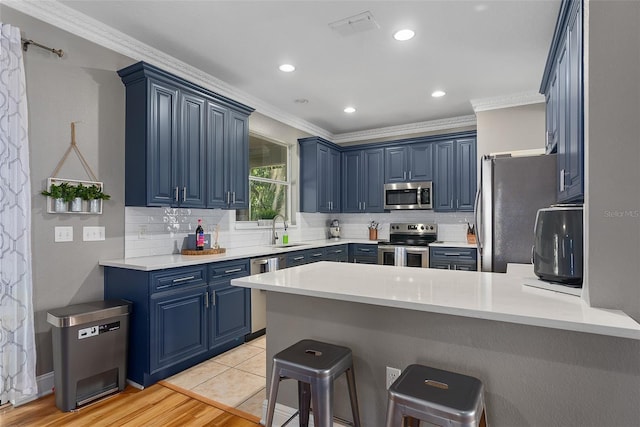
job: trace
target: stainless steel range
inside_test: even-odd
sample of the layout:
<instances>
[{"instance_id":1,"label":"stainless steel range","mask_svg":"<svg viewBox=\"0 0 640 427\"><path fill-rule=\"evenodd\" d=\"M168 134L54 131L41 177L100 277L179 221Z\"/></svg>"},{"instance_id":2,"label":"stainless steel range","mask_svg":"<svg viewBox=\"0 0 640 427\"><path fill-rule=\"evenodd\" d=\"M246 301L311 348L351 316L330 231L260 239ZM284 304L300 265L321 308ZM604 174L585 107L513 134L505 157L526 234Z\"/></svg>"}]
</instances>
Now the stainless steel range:
<instances>
[{"instance_id":1,"label":"stainless steel range","mask_svg":"<svg viewBox=\"0 0 640 427\"><path fill-rule=\"evenodd\" d=\"M433 223L390 223L389 243L378 244L378 264L388 265L429 268L429 244L437 240L437 225Z\"/></svg>"}]
</instances>

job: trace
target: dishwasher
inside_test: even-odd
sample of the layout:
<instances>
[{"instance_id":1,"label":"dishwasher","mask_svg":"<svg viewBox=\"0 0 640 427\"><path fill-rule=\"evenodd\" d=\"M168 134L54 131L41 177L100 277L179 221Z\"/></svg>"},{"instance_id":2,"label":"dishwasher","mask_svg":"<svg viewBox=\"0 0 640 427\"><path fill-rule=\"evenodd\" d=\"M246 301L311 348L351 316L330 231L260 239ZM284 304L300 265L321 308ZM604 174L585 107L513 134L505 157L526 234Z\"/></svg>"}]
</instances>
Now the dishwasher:
<instances>
[{"instance_id":1,"label":"dishwasher","mask_svg":"<svg viewBox=\"0 0 640 427\"><path fill-rule=\"evenodd\" d=\"M264 334L266 330L266 291L257 289L251 289L251 338ZM250 275L259 274L286 268L286 255L278 255L251 259Z\"/></svg>"}]
</instances>

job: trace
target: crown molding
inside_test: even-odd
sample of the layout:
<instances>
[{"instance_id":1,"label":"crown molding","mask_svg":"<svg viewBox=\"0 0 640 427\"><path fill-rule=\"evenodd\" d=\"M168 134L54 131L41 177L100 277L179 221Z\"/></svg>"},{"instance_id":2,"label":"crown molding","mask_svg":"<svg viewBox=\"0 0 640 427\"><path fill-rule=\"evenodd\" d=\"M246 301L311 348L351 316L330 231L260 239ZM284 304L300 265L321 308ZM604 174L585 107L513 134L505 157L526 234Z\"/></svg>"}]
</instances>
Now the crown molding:
<instances>
[{"instance_id":1,"label":"crown molding","mask_svg":"<svg viewBox=\"0 0 640 427\"><path fill-rule=\"evenodd\" d=\"M57 1L11 0L3 0L3 4L25 14L33 17L91 42L138 61L145 61L217 93L252 107L261 114L314 136L319 136L337 144L356 141L405 136L412 134L430 132L476 125L476 119L474 115L428 121L340 134L334 134L301 118L288 113L221 80L181 61L159 50L125 34ZM511 100L511 105L503 105L497 108L536 102L541 100L513 103L523 97L516 96L498 98ZM482 100L477 100L482 105L495 105ZM484 111L477 110L473 100L474 111Z\"/></svg>"},{"instance_id":2,"label":"crown molding","mask_svg":"<svg viewBox=\"0 0 640 427\"><path fill-rule=\"evenodd\" d=\"M495 97L469 100L476 114L478 112L504 108L520 106L545 102L545 96L535 91L531 91L527 92L523 92L514 94Z\"/></svg>"},{"instance_id":3,"label":"crown molding","mask_svg":"<svg viewBox=\"0 0 640 427\"><path fill-rule=\"evenodd\" d=\"M305 120L285 112L258 98L250 95L219 79L158 50L57 1L5 0L3 4L25 14L33 17L137 61L144 61L159 67L173 74L177 75L205 88L252 107L261 114L315 136L320 136L330 140L334 137L332 133Z\"/></svg>"},{"instance_id":4,"label":"crown molding","mask_svg":"<svg viewBox=\"0 0 640 427\"><path fill-rule=\"evenodd\" d=\"M332 142L339 144L343 143L381 138L394 137L406 137L407 135L430 132L447 129L452 129L471 126L476 126L476 115L468 115L451 118L434 120L394 126L361 131L338 134L334 134Z\"/></svg>"}]
</instances>

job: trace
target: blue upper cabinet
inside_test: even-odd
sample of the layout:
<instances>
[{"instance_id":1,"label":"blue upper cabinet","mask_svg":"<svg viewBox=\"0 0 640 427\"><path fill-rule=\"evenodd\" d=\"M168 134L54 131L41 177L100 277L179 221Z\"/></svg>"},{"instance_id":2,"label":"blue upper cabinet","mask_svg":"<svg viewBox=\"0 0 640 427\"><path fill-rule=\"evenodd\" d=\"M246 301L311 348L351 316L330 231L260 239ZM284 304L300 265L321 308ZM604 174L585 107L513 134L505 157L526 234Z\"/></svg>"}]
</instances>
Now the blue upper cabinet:
<instances>
[{"instance_id":1,"label":"blue upper cabinet","mask_svg":"<svg viewBox=\"0 0 640 427\"><path fill-rule=\"evenodd\" d=\"M548 56L540 91L546 98L547 153L557 151L558 171L559 175L558 202L582 202L584 197L584 182L583 175L584 155L583 128L584 130L583 91L583 6L581 0L563 0L561 5L551 48Z\"/></svg>"},{"instance_id":2,"label":"blue upper cabinet","mask_svg":"<svg viewBox=\"0 0 640 427\"><path fill-rule=\"evenodd\" d=\"M418 181L431 181L433 177L432 143L414 143L405 145L395 146L385 148L385 167L385 183L392 183Z\"/></svg>"},{"instance_id":3,"label":"blue upper cabinet","mask_svg":"<svg viewBox=\"0 0 640 427\"><path fill-rule=\"evenodd\" d=\"M176 182L179 190L178 205L185 207L205 208L206 203L206 150L205 127L205 98L186 92L180 92L180 111L182 116L179 122L180 135L177 153L178 158L177 177Z\"/></svg>"},{"instance_id":4,"label":"blue upper cabinet","mask_svg":"<svg viewBox=\"0 0 640 427\"><path fill-rule=\"evenodd\" d=\"M475 138L456 140L455 148L456 154L456 210L461 211L473 211L474 209L477 186L477 168L476 142Z\"/></svg>"},{"instance_id":5,"label":"blue upper cabinet","mask_svg":"<svg viewBox=\"0 0 640 427\"><path fill-rule=\"evenodd\" d=\"M384 148L372 148L370 149L343 151L342 158L343 171L342 178L342 202L343 212L359 213L370 212L384 212L383 188L384 184Z\"/></svg>"},{"instance_id":6,"label":"blue upper cabinet","mask_svg":"<svg viewBox=\"0 0 640 427\"><path fill-rule=\"evenodd\" d=\"M339 147L319 137L299 139L300 157L300 212L311 212L336 213L341 212L340 181L341 176L340 155Z\"/></svg>"},{"instance_id":7,"label":"blue upper cabinet","mask_svg":"<svg viewBox=\"0 0 640 427\"><path fill-rule=\"evenodd\" d=\"M214 93L145 63L141 62L117 71L126 87L125 204L129 206L158 206L244 208L248 207L248 117L253 109Z\"/></svg>"},{"instance_id":8,"label":"blue upper cabinet","mask_svg":"<svg viewBox=\"0 0 640 427\"><path fill-rule=\"evenodd\" d=\"M441 211L473 211L474 207L477 184L477 173L476 138L465 138L456 140L440 141L435 143L435 159L434 164L435 174L433 188L435 201L434 210Z\"/></svg>"},{"instance_id":9,"label":"blue upper cabinet","mask_svg":"<svg viewBox=\"0 0 640 427\"><path fill-rule=\"evenodd\" d=\"M435 144L435 176L433 184L434 202L434 210L441 211L455 211L455 205L454 201L455 193L455 166L454 141L440 141Z\"/></svg>"}]
</instances>

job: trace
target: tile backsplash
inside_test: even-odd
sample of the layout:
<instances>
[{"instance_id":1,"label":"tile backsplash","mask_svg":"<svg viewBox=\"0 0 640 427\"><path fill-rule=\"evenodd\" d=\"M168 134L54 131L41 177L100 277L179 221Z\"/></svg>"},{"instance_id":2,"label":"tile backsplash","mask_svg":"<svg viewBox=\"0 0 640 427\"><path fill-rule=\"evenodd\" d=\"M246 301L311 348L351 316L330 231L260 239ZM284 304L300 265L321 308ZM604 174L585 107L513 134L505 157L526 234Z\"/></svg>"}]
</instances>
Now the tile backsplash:
<instances>
[{"instance_id":1,"label":"tile backsplash","mask_svg":"<svg viewBox=\"0 0 640 427\"><path fill-rule=\"evenodd\" d=\"M211 234L214 241L216 227L218 227L218 242L221 247L236 248L267 245L271 244L271 226L258 227L235 222L235 211L215 209L200 209L125 207L125 258L180 253L185 236L195 233L198 219L202 219L205 232ZM297 213L295 223L288 231L290 242L324 239L328 237L328 227L332 219L339 219L342 238L368 239L368 226L372 220L380 223L378 238L382 240L389 238L389 222L436 222L439 229L438 239L446 241L466 241L466 224L473 221L473 213L439 213L431 211L393 211L388 213L364 214L341 214ZM282 223L277 222L278 235L282 235Z\"/></svg>"}]
</instances>

